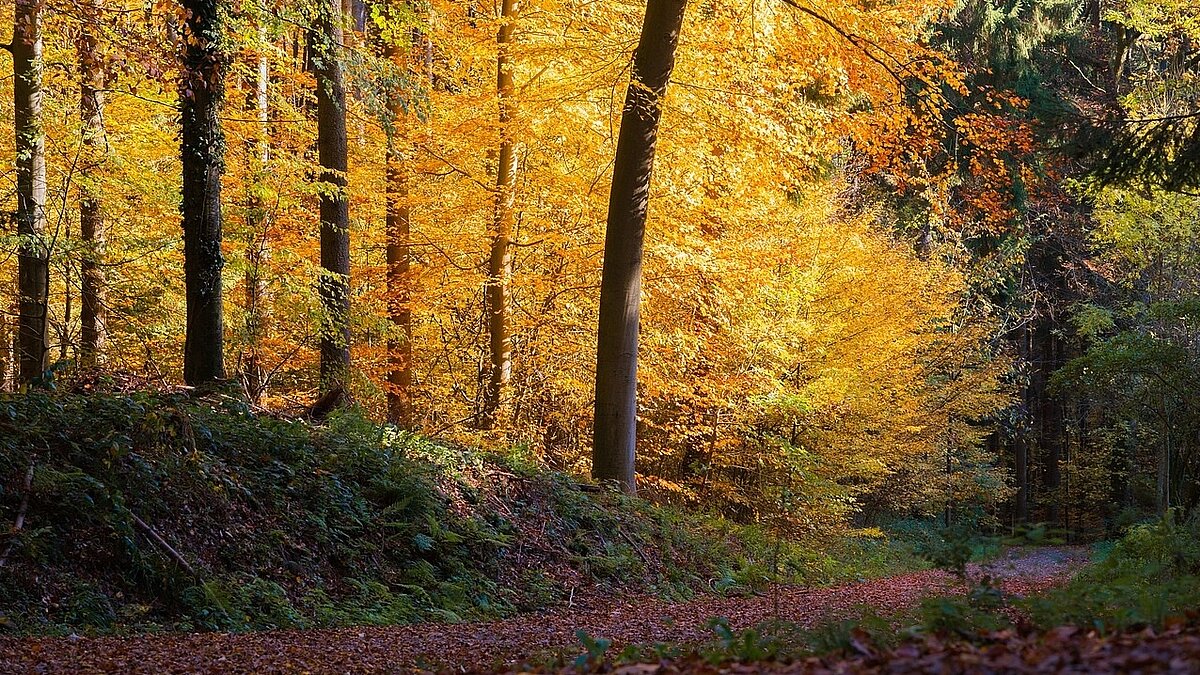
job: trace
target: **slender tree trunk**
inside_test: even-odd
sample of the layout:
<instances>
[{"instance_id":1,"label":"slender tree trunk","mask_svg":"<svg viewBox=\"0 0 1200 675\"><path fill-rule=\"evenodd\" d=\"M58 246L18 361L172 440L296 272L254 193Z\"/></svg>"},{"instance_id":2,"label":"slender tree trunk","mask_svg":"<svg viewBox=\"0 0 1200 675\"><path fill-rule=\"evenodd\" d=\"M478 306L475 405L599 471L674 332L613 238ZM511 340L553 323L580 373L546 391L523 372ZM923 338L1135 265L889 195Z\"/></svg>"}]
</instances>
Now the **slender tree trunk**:
<instances>
[{"instance_id":1,"label":"slender tree trunk","mask_svg":"<svg viewBox=\"0 0 1200 675\"><path fill-rule=\"evenodd\" d=\"M17 193L18 271L19 315L17 337L19 369L19 383L28 383L41 375L46 369L48 320L49 248L45 238L46 167L45 160L45 138L42 123L42 75L43 69L42 0L15 0L15 20L11 50L14 62L14 115Z\"/></svg>"},{"instance_id":2,"label":"slender tree trunk","mask_svg":"<svg viewBox=\"0 0 1200 675\"><path fill-rule=\"evenodd\" d=\"M1029 441L1031 431L1022 423L1018 429L1014 429L1013 443L1014 455L1014 468L1017 490L1015 497L1014 517L1018 524L1028 523L1029 513ZM1029 365L1031 331L1027 326L1021 329L1018 345L1018 362L1022 365ZM1030 390L1028 386L1021 390L1022 410L1022 421L1032 412Z\"/></svg>"},{"instance_id":3,"label":"slender tree trunk","mask_svg":"<svg viewBox=\"0 0 1200 675\"><path fill-rule=\"evenodd\" d=\"M414 425L412 399L412 326L411 295L409 276L411 264L410 246L411 222L408 158L404 150L407 144L407 110L399 92L394 91L389 94L388 107L393 127L389 130L386 160L387 196L386 226L388 238L386 253L387 263L388 313L393 331L388 341L388 421L403 428L410 428ZM400 68L407 64L409 50L397 46L394 38L385 45L385 55Z\"/></svg>"},{"instance_id":4,"label":"slender tree trunk","mask_svg":"<svg viewBox=\"0 0 1200 675\"><path fill-rule=\"evenodd\" d=\"M641 275L645 222L661 106L673 66L687 0L649 0L625 101L616 152L606 231L599 316L592 475L599 480L615 480L625 492L635 493L635 460L637 409L637 369Z\"/></svg>"},{"instance_id":5,"label":"slender tree trunk","mask_svg":"<svg viewBox=\"0 0 1200 675\"><path fill-rule=\"evenodd\" d=\"M84 20L77 46L80 75L80 110L83 132L84 157L80 169L80 224L84 253L81 260L81 318L80 362L83 367L93 367L97 365L106 343L106 281L103 263L107 237L101 193L96 184L107 153L107 139L103 120L105 77L94 24L101 20L99 0L84 0Z\"/></svg>"},{"instance_id":6,"label":"slender tree trunk","mask_svg":"<svg viewBox=\"0 0 1200 675\"><path fill-rule=\"evenodd\" d=\"M224 379L222 272L224 261L221 250L222 233L221 188L224 142L219 116L223 93L224 66L219 48L221 33L220 15L216 0L181 0L187 14L183 71L180 85L182 180L182 217L184 237L185 290L187 302L187 318L184 363L184 380L192 386L201 385Z\"/></svg>"},{"instance_id":7,"label":"slender tree trunk","mask_svg":"<svg viewBox=\"0 0 1200 675\"><path fill-rule=\"evenodd\" d=\"M1050 317L1042 318L1043 325L1039 329L1038 333L1041 337L1038 353L1041 372L1038 393L1040 404L1041 432L1038 445L1044 452L1043 458L1045 462L1044 485L1049 496L1046 508L1046 521L1054 525L1061 525L1060 507L1064 496L1060 493L1061 483L1061 466L1063 458L1063 411L1061 403L1048 391L1049 377L1060 367L1058 342L1054 335Z\"/></svg>"},{"instance_id":8,"label":"slender tree trunk","mask_svg":"<svg viewBox=\"0 0 1200 675\"><path fill-rule=\"evenodd\" d=\"M12 364L13 356L11 349L12 343L9 332L9 321L7 312L0 312L0 391L7 391L10 380L10 373Z\"/></svg>"},{"instance_id":9,"label":"slender tree trunk","mask_svg":"<svg viewBox=\"0 0 1200 675\"><path fill-rule=\"evenodd\" d=\"M340 0L320 0L310 38L310 46L317 87L318 154L321 168L320 227L320 252L322 271L318 286L323 309L320 343L320 386L322 393L347 385L350 364L349 229L349 208L347 192L347 153L346 98L341 55L343 36Z\"/></svg>"},{"instance_id":10,"label":"slender tree trunk","mask_svg":"<svg viewBox=\"0 0 1200 675\"><path fill-rule=\"evenodd\" d=\"M501 26L498 31L497 84L501 141L497 171L496 192L486 294L490 365L481 418L481 428L491 428L495 426L502 398L511 378L512 362L512 348L510 318L510 288L512 269L511 242L514 218L516 162L511 124L514 111L514 86L511 55L514 25L518 9L517 0L502 0Z\"/></svg>"},{"instance_id":11,"label":"slender tree trunk","mask_svg":"<svg viewBox=\"0 0 1200 675\"><path fill-rule=\"evenodd\" d=\"M74 308L74 295L72 291L72 278L73 266L68 262L62 266L62 281L64 289L63 296L63 310L57 333L59 353L58 360L63 361L67 360L72 341L71 330ZM72 237L71 223L69 221L63 225L63 236L66 241L70 241Z\"/></svg>"},{"instance_id":12,"label":"slender tree trunk","mask_svg":"<svg viewBox=\"0 0 1200 675\"><path fill-rule=\"evenodd\" d=\"M253 402L258 402L263 394L266 374L261 353L261 344L268 313L267 283L264 271L270 259L267 216L263 195L270 156L269 133L269 60L265 50L268 44L265 27L259 26L259 44L262 51L258 56L256 74L255 107L258 123L251 168L252 179L247 202L247 229L249 236L246 254L247 264L245 275L245 296L247 340L244 373L247 397Z\"/></svg>"}]
</instances>

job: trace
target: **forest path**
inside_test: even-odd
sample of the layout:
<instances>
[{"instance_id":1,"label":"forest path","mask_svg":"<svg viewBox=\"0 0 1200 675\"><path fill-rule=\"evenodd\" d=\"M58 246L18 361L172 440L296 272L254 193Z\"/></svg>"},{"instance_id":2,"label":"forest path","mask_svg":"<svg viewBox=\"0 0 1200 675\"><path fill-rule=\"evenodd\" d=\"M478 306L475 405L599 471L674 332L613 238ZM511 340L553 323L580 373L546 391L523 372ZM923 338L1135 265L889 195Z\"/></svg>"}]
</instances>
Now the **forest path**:
<instances>
[{"instance_id":1,"label":"forest path","mask_svg":"<svg viewBox=\"0 0 1200 675\"><path fill-rule=\"evenodd\" d=\"M405 672L424 667L485 670L561 648L582 649L574 633L581 629L592 637L613 639L615 650L626 644L698 643L715 637L706 622L713 617L726 617L734 629L744 629L776 617L810 628L865 604L883 616L913 606L930 593L961 593L966 586L945 572L928 570L830 587L777 586L764 595L749 597L701 596L685 602L668 603L650 597L601 601L493 622L275 631L238 634L205 633L89 638L0 638L0 673L326 673ZM1087 560L1086 549L1070 547L1011 550L990 564L969 566L969 575L990 574L1004 590L1023 595L1064 581Z\"/></svg>"}]
</instances>

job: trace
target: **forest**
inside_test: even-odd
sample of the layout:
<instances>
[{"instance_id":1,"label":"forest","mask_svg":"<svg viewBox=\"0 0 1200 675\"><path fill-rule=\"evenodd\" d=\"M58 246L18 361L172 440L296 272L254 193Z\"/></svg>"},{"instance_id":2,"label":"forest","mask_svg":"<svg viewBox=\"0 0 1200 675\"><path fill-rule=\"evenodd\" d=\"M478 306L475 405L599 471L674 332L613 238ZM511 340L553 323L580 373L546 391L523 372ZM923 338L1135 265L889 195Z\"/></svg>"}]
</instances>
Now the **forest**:
<instances>
[{"instance_id":1,"label":"forest","mask_svg":"<svg viewBox=\"0 0 1200 675\"><path fill-rule=\"evenodd\" d=\"M1194 0L186 0L1 0L0 152L0 672L981 672L1200 671L1200 195L1200 5Z\"/></svg>"}]
</instances>

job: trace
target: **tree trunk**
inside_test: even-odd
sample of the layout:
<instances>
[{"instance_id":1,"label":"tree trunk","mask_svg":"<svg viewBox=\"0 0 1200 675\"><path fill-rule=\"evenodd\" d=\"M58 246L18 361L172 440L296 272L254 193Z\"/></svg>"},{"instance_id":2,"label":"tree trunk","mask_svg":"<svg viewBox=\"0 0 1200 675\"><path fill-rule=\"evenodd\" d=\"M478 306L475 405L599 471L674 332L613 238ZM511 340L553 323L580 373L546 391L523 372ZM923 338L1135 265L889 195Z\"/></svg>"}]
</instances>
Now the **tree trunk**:
<instances>
[{"instance_id":1,"label":"tree trunk","mask_svg":"<svg viewBox=\"0 0 1200 675\"><path fill-rule=\"evenodd\" d=\"M645 223L662 97L665 93L673 66L687 0L649 0L625 101L616 152L605 239L599 316L592 475L598 480L615 480L625 492L635 493L635 457L637 410L637 365L641 274Z\"/></svg>"},{"instance_id":2,"label":"tree trunk","mask_svg":"<svg viewBox=\"0 0 1200 675\"><path fill-rule=\"evenodd\" d=\"M346 97L341 55L343 36L340 0L321 0L318 4L310 45L317 89L318 152L321 169L320 224L320 254L322 271L318 286L323 309L320 343L320 390L326 392L347 384L350 363L349 288L350 265L349 246L349 210L346 173L347 169Z\"/></svg>"},{"instance_id":3,"label":"tree trunk","mask_svg":"<svg viewBox=\"0 0 1200 675\"><path fill-rule=\"evenodd\" d=\"M503 0L500 26L497 38L497 86L501 140L497 171L496 192L486 294L490 365L481 418L481 427L489 429L495 426L502 398L511 378L512 360L512 348L509 304L512 267L511 242L514 216L516 161L511 124L514 108L514 84L512 71L511 50L514 25L518 9L516 0Z\"/></svg>"},{"instance_id":4,"label":"tree trunk","mask_svg":"<svg viewBox=\"0 0 1200 675\"><path fill-rule=\"evenodd\" d=\"M1031 431L1024 422L1031 413L1031 402L1030 389L1027 385L1021 392L1021 424L1013 431L1014 469L1017 491L1015 496L1014 517L1017 524L1027 524L1029 517L1029 444ZM1031 333L1027 325L1021 329L1018 341L1018 365L1029 366Z\"/></svg>"},{"instance_id":5,"label":"tree trunk","mask_svg":"<svg viewBox=\"0 0 1200 675\"><path fill-rule=\"evenodd\" d=\"M80 109L84 150L80 170L80 226L84 253L81 260L81 318L80 363L85 368L96 367L104 348L106 340L106 281L103 263L107 237L101 194L96 184L107 153L107 140L103 119L105 78L98 40L93 28L95 22L100 22L100 1L85 0L82 28L77 45L80 74Z\"/></svg>"},{"instance_id":6,"label":"tree trunk","mask_svg":"<svg viewBox=\"0 0 1200 675\"><path fill-rule=\"evenodd\" d=\"M267 284L264 272L270 258L267 215L263 195L270 156L269 135L269 60L265 51L267 40L265 28L259 27L259 45L264 51L258 55L256 74L255 104L258 126L251 166L252 181L249 187L247 205L247 223L248 238L246 254L247 262L245 277L246 349L244 372L246 392L249 400L256 403L261 399L265 386L266 373L261 354L261 343L267 318Z\"/></svg>"},{"instance_id":7,"label":"tree trunk","mask_svg":"<svg viewBox=\"0 0 1200 675\"><path fill-rule=\"evenodd\" d=\"M408 142L405 104L399 92L392 91L387 101L393 127L389 130L386 161L387 195L387 209L386 224L388 239L386 252L387 264L388 312L393 331L388 341L388 388L387 392L388 420L399 427L411 429L414 423L412 401L412 320L409 275L411 265L410 244L411 228L407 158L403 148ZM406 64L408 51L397 46L394 38L386 43L384 50L386 56L399 66Z\"/></svg>"},{"instance_id":8,"label":"tree trunk","mask_svg":"<svg viewBox=\"0 0 1200 675\"><path fill-rule=\"evenodd\" d=\"M182 0L182 6L187 11L184 62L180 88L182 176L182 218L184 235L185 290L187 303L184 378L189 385L203 385L224 379L222 271L224 262L221 251L222 229L221 193L224 141L219 119L219 112L223 94L223 63L219 48L221 36L220 14L216 0Z\"/></svg>"},{"instance_id":9,"label":"tree trunk","mask_svg":"<svg viewBox=\"0 0 1200 675\"><path fill-rule=\"evenodd\" d=\"M19 370L18 383L29 383L46 370L48 322L49 250L45 237L46 166L45 159L45 138L42 123L42 75L43 69L42 2L38 0L15 0L14 30L11 47L14 63L14 115L17 195L18 269L19 314L17 336Z\"/></svg>"}]
</instances>

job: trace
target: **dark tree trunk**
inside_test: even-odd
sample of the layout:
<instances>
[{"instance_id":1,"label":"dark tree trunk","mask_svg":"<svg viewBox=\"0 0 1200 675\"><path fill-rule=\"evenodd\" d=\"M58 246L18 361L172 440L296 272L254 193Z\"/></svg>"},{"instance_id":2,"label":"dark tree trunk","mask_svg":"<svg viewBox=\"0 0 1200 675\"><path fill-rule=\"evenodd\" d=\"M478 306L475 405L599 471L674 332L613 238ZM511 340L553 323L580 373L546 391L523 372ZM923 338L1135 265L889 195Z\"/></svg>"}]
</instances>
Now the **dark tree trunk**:
<instances>
[{"instance_id":1,"label":"dark tree trunk","mask_svg":"<svg viewBox=\"0 0 1200 675\"><path fill-rule=\"evenodd\" d=\"M107 237L101 194L96 185L107 151L106 131L103 123L105 76L94 25L100 21L100 3L96 0L85 0L82 28L77 45L80 74L80 106L84 151L80 168L81 186L79 209L83 253L81 261L81 318L80 362L83 367L94 367L102 354L106 339L106 281L103 263Z\"/></svg>"},{"instance_id":2,"label":"dark tree trunk","mask_svg":"<svg viewBox=\"0 0 1200 675\"><path fill-rule=\"evenodd\" d=\"M637 366L642 259L646 214L662 99L670 78L686 5L686 0L649 0L633 65L632 80L628 86L617 145L606 231L599 315L592 475L598 480L615 480L625 492L636 492L635 465L637 409Z\"/></svg>"},{"instance_id":3,"label":"dark tree trunk","mask_svg":"<svg viewBox=\"0 0 1200 675\"><path fill-rule=\"evenodd\" d=\"M501 22L497 38L497 88L501 139L498 160L495 202L486 294L487 301L490 365L481 418L481 427L489 429L494 427L503 394L511 379L512 361L512 346L509 303L512 268L511 242L514 216L516 164L511 124L513 109L514 84L512 71L511 48L517 5L516 0L503 0Z\"/></svg>"},{"instance_id":4,"label":"dark tree trunk","mask_svg":"<svg viewBox=\"0 0 1200 675\"><path fill-rule=\"evenodd\" d=\"M1062 403L1048 391L1049 377L1062 365L1059 358L1061 349L1049 318L1043 318L1038 330L1039 346L1037 350L1040 373L1038 390L1040 429L1038 444L1043 453L1044 468L1044 486L1048 499L1046 505L1046 521L1055 525L1061 525L1061 503L1064 497L1060 494L1064 436Z\"/></svg>"},{"instance_id":5,"label":"dark tree trunk","mask_svg":"<svg viewBox=\"0 0 1200 675\"><path fill-rule=\"evenodd\" d=\"M1017 491L1015 496L1014 519L1019 524L1027 523L1029 518L1029 450L1030 430L1026 422L1031 411L1030 400L1030 387L1025 387L1021 393L1020 424L1013 432L1014 469ZM1023 365L1029 364L1030 344L1030 331L1027 325L1020 330L1018 342L1018 361Z\"/></svg>"},{"instance_id":6,"label":"dark tree trunk","mask_svg":"<svg viewBox=\"0 0 1200 675\"><path fill-rule=\"evenodd\" d=\"M223 93L223 63L219 47L221 36L220 15L216 0L183 0L182 5L187 12L183 71L180 86L182 178L182 218L184 234L185 287L187 308L184 372L184 381L193 386L215 382L225 377L223 354L222 239L221 186L224 143L219 114Z\"/></svg>"},{"instance_id":7,"label":"dark tree trunk","mask_svg":"<svg viewBox=\"0 0 1200 675\"><path fill-rule=\"evenodd\" d=\"M387 195L386 225L388 238L386 253L387 263L388 313L393 330L388 342L388 388L387 392L388 420L399 427L410 428L414 425L412 399L412 321L410 279L411 255L410 251L411 215L409 200L409 179L408 158L403 149L407 144L407 109L398 91L389 92L388 109L393 124L389 131L386 161ZM385 55L399 67L408 63L408 50L397 46L394 39L385 44Z\"/></svg>"},{"instance_id":8,"label":"dark tree trunk","mask_svg":"<svg viewBox=\"0 0 1200 675\"><path fill-rule=\"evenodd\" d=\"M310 45L317 92L318 152L321 169L320 224L320 254L322 271L318 286L323 309L320 343L320 388L323 393L347 385L350 361L350 299L349 210L346 173L347 163L346 96L341 55L343 36L340 0L319 0Z\"/></svg>"},{"instance_id":9,"label":"dark tree trunk","mask_svg":"<svg viewBox=\"0 0 1200 675\"><path fill-rule=\"evenodd\" d=\"M46 166L45 161L45 138L42 122L42 75L43 69L42 0L16 0L11 50L14 63L14 114L17 197L16 220L20 242L18 248L18 308L17 347L19 367L18 383L30 382L45 372L47 353L49 262L49 249L45 237Z\"/></svg>"}]
</instances>

